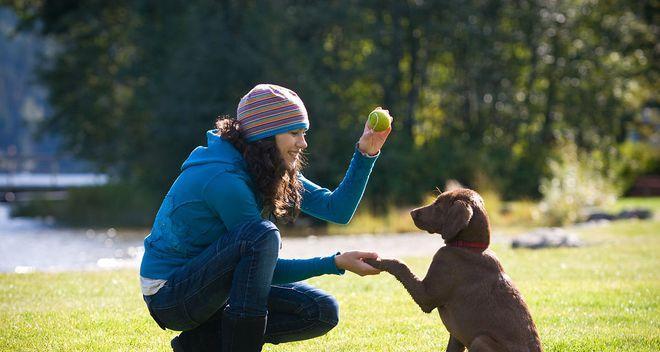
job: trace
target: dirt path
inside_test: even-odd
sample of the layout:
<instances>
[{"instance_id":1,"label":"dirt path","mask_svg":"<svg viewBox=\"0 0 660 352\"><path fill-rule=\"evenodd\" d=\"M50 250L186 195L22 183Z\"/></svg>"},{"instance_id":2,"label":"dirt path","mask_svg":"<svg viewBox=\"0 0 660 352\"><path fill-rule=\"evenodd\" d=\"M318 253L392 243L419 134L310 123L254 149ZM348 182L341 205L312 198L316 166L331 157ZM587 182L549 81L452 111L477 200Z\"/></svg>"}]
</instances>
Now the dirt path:
<instances>
[{"instance_id":1,"label":"dirt path","mask_svg":"<svg viewBox=\"0 0 660 352\"><path fill-rule=\"evenodd\" d=\"M384 257L397 257L433 255L444 243L439 235L432 235L422 232L418 233L370 235L330 236L316 237L312 236L305 238L284 238L281 257L287 258L320 256L339 251L360 250L373 251ZM499 236L493 236L495 242L505 241Z\"/></svg>"}]
</instances>

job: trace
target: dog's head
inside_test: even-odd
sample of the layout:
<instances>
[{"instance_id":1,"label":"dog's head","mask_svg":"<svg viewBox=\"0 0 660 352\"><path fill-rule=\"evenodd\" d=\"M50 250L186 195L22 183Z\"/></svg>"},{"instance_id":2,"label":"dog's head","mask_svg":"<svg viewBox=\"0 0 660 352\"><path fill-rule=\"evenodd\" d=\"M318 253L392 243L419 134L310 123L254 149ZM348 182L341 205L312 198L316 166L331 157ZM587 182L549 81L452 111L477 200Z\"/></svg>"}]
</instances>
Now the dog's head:
<instances>
[{"instance_id":1,"label":"dog's head","mask_svg":"<svg viewBox=\"0 0 660 352\"><path fill-rule=\"evenodd\" d=\"M439 233L445 241L458 240L490 243L490 226L483 200L477 192L469 189L456 189L440 194L432 204L415 209L411 212L411 216L414 222L417 227L430 233Z\"/></svg>"}]
</instances>

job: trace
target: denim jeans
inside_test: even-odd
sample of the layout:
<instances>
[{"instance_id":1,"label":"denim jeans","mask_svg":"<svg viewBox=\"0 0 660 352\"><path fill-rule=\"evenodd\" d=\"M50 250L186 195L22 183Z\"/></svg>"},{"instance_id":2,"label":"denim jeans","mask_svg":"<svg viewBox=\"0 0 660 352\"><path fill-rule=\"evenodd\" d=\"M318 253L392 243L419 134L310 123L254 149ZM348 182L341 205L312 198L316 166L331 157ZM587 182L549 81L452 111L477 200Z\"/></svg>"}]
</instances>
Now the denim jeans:
<instances>
[{"instance_id":1,"label":"denim jeans","mask_svg":"<svg viewBox=\"0 0 660 352\"><path fill-rule=\"evenodd\" d=\"M267 220L245 223L222 237L171 275L166 284L156 294L144 297L151 314L161 328L191 332L214 329L220 334L219 324L223 311L238 317L253 316L268 316L265 338L265 342L276 343L307 339L324 334L338 324L338 304L332 296L303 282L275 285L270 285L280 246L280 236L276 226Z\"/></svg>"}]
</instances>

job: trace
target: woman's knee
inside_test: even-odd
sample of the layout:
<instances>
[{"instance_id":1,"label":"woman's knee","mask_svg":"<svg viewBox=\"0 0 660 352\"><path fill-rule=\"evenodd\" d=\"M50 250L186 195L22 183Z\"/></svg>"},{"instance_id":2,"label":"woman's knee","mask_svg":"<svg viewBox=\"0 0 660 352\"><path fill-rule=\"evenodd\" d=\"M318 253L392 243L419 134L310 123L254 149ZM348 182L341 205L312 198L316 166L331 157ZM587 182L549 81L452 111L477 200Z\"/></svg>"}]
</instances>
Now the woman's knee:
<instances>
[{"instance_id":1,"label":"woman's knee","mask_svg":"<svg viewBox=\"0 0 660 352\"><path fill-rule=\"evenodd\" d=\"M329 331L337 325L339 321L339 304L335 297L320 289L310 286L305 283L298 283L296 289L301 292L306 296L307 302L302 305L306 308L301 311L306 312L304 319L318 323L315 325L325 327L325 332Z\"/></svg>"},{"instance_id":2,"label":"woman's knee","mask_svg":"<svg viewBox=\"0 0 660 352\"><path fill-rule=\"evenodd\" d=\"M269 253L278 256L279 251L281 247L281 239L279 230L277 228L271 229L265 232L259 237L254 241L254 245L255 249L263 253Z\"/></svg>"},{"instance_id":3,"label":"woman's knee","mask_svg":"<svg viewBox=\"0 0 660 352\"><path fill-rule=\"evenodd\" d=\"M279 230L271 221L265 220L261 220L255 221L248 222L240 226L235 230L240 232L239 237L243 240L253 245L257 250L265 252L272 252L277 253L281 247L281 239Z\"/></svg>"},{"instance_id":4,"label":"woman's knee","mask_svg":"<svg viewBox=\"0 0 660 352\"><path fill-rule=\"evenodd\" d=\"M329 331L334 328L338 324L339 320L339 306L338 301L331 295L327 294L323 296L318 298L317 297L317 302L319 310L318 320L320 324L325 330L325 332Z\"/></svg>"},{"instance_id":5,"label":"woman's knee","mask_svg":"<svg viewBox=\"0 0 660 352\"><path fill-rule=\"evenodd\" d=\"M337 301L334 297L319 289L313 287L303 282L273 286L269 306L272 320L277 327L267 335L267 342L276 343L304 340L324 335L334 328L339 323L339 306Z\"/></svg>"}]
</instances>

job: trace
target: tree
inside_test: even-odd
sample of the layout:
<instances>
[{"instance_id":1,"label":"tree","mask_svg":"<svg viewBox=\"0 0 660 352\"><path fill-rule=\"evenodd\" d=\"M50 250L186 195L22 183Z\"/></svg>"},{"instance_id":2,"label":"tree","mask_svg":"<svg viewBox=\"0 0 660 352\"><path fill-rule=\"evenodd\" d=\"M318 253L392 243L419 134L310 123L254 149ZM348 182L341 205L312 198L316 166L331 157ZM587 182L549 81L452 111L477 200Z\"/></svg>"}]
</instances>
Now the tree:
<instances>
[{"instance_id":1,"label":"tree","mask_svg":"<svg viewBox=\"0 0 660 352\"><path fill-rule=\"evenodd\" d=\"M620 143L636 112L652 98L657 79L653 6L651 2L518 0L444 2L436 1L366 1L338 0L319 3L238 1L67 1L37 0L30 2L14 2L13 8L29 22L41 21L44 35L56 39L62 46L54 62L44 65L42 77L50 91L54 111L44 126L62 135L68 149L108 170L161 194L178 172L179 165L194 146L204 143L204 130L211 128L215 115L233 114L239 98L258 82L270 82L294 88L307 104L311 122L308 176L330 186L338 183L369 111L380 104L395 116L394 130L373 176L367 195L374 205L416 201L451 177L473 186L485 178L508 198L539 196L538 187L558 132L574 131L577 147L592 150Z\"/></svg>"}]
</instances>

